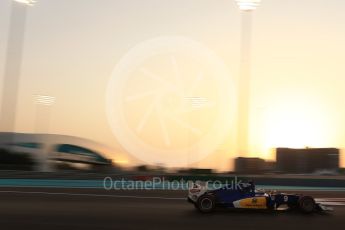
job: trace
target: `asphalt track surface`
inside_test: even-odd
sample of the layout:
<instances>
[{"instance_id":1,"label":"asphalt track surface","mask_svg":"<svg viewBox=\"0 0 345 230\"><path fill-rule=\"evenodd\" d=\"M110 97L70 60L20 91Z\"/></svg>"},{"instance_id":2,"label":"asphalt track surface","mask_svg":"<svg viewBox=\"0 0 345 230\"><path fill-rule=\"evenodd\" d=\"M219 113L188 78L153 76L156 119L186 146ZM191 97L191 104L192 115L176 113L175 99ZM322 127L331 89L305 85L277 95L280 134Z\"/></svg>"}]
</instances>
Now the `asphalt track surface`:
<instances>
[{"instance_id":1,"label":"asphalt track surface","mask_svg":"<svg viewBox=\"0 0 345 230\"><path fill-rule=\"evenodd\" d=\"M99 189L15 188L0 188L0 230L24 229L28 230L45 229L49 230L56 229L62 230L67 229L81 230L88 229L177 229L252 229L331 229L344 229L345 223L345 206L340 202L335 202L333 213L318 213L307 215L294 211L279 211L275 212L263 211L244 211L218 210L211 214L201 214L194 209L193 205L186 202L185 197L186 191L107 191ZM321 199L334 201L345 200L345 192L306 192L309 194Z\"/></svg>"}]
</instances>

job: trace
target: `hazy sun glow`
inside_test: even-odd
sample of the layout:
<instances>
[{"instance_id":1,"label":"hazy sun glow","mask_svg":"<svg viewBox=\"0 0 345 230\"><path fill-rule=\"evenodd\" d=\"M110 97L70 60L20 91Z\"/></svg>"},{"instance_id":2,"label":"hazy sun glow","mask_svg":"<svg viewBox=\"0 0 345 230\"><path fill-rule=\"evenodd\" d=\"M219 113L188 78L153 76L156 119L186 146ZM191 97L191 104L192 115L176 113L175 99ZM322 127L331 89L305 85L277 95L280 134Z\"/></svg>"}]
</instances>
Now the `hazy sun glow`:
<instances>
[{"instance_id":1,"label":"hazy sun glow","mask_svg":"<svg viewBox=\"0 0 345 230\"><path fill-rule=\"evenodd\" d=\"M129 161L124 159L119 159L117 160L113 160L114 163L118 164L122 165L121 164L125 165L129 163Z\"/></svg>"},{"instance_id":2,"label":"hazy sun glow","mask_svg":"<svg viewBox=\"0 0 345 230\"><path fill-rule=\"evenodd\" d=\"M334 126L333 121L328 119L329 115L323 107L321 103L313 103L307 100L309 98L303 98L303 95L296 95L284 100L277 104L265 109L261 115L262 117L261 121L262 125L252 134L257 138L258 145L251 148L261 149L261 157L268 158L272 158L271 153L273 148L282 147L294 148L317 147L331 147L335 145L336 141L336 132L329 127ZM261 148L257 147L261 145Z\"/></svg>"},{"instance_id":3,"label":"hazy sun glow","mask_svg":"<svg viewBox=\"0 0 345 230\"><path fill-rule=\"evenodd\" d=\"M287 115L283 109L279 111L275 111L275 114L273 114L272 120L268 128L268 137L267 142L269 146L276 147L281 147L302 148L308 146L316 147L325 141L322 140L323 132L324 134L322 124L318 124L317 119L310 118L308 113L301 114L295 113L287 113Z\"/></svg>"}]
</instances>

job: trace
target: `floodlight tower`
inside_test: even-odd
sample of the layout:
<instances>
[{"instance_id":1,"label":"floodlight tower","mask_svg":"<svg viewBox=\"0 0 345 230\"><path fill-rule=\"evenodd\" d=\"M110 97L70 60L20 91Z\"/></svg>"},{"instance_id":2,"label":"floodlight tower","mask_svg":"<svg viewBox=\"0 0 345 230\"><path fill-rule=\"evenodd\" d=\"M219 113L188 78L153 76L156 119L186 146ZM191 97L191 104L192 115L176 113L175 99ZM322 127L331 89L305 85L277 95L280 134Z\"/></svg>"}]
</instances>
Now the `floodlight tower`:
<instances>
[{"instance_id":1,"label":"floodlight tower","mask_svg":"<svg viewBox=\"0 0 345 230\"><path fill-rule=\"evenodd\" d=\"M36 0L13 0L16 2L31 6L35 4L33 3L36 3Z\"/></svg>"},{"instance_id":2,"label":"floodlight tower","mask_svg":"<svg viewBox=\"0 0 345 230\"><path fill-rule=\"evenodd\" d=\"M14 0L12 3L7 48L4 78L2 96L2 100L0 122L0 130L7 132L14 132L16 112L17 101L18 87L20 75L20 71L22 62L22 54L24 39L26 12L26 8L33 5L36 1L34 0ZM10 140L5 140L11 143L12 139L10 136Z\"/></svg>"},{"instance_id":3,"label":"floodlight tower","mask_svg":"<svg viewBox=\"0 0 345 230\"><path fill-rule=\"evenodd\" d=\"M260 5L261 0L236 0L238 6L241 12L241 38L240 53L241 57L240 66L240 77L238 83L238 130L237 134L238 144L238 152L239 156L245 156L248 154L249 124L250 87L251 63L251 49L252 15L253 11Z\"/></svg>"}]
</instances>

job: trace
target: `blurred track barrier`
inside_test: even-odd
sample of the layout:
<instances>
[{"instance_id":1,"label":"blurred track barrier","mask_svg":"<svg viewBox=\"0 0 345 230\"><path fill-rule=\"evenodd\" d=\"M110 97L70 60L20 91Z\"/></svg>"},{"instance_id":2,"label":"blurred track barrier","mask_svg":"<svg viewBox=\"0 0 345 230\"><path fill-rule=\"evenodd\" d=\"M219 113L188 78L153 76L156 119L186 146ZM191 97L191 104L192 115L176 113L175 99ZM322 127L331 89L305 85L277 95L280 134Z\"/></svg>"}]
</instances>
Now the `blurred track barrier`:
<instances>
[{"instance_id":1,"label":"blurred track barrier","mask_svg":"<svg viewBox=\"0 0 345 230\"><path fill-rule=\"evenodd\" d=\"M58 188L103 188L103 180L63 180L57 179L59 180L39 179L0 179L0 187L37 187Z\"/></svg>"},{"instance_id":2,"label":"blurred track barrier","mask_svg":"<svg viewBox=\"0 0 345 230\"><path fill-rule=\"evenodd\" d=\"M53 188L90 188L110 190L184 190L188 189L188 183L168 182L145 183L142 181L118 180L111 181L111 184L102 180L84 180L42 179L0 179L0 187L30 187ZM345 192L345 187L317 187L295 186L287 186L265 185L257 185L258 189L272 190L289 191L336 191ZM222 184L217 184L217 187L222 186ZM214 188L211 185L210 189Z\"/></svg>"}]
</instances>

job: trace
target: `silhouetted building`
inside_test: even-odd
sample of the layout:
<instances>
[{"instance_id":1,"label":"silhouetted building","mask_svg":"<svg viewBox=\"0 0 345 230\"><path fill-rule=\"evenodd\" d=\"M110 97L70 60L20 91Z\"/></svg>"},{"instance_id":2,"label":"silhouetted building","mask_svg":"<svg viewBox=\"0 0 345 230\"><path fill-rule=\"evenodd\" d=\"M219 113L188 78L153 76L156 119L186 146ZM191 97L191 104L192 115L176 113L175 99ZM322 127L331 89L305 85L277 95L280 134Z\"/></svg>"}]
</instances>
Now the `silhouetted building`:
<instances>
[{"instance_id":1,"label":"silhouetted building","mask_svg":"<svg viewBox=\"0 0 345 230\"><path fill-rule=\"evenodd\" d=\"M265 161L264 164L264 172L269 172L271 173L276 171L276 162L274 161Z\"/></svg>"},{"instance_id":2,"label":"silhouetted building","mask_svg":"<svg viewBox=\"0 0 345 230\"><path fill-rule=\"evenodd\" d=\"M263 159L259 158L251 158L239 157L235 159L235 171L236 173L247 174L259 174L264 172L265 170L265 162Z\"/></svg>"},{"instance_id":3,"label":"silhouetted building","mask_svg":"<svg viewBox=\"0 0 345 230\"><path fill-rule=\"evenodd\" d=\"M333 148L312 148L300 149L280 148L276 148L276 158L277 170L281 172L290 173L312 173L318 171L324 170L335 171L339 169L339 149Z\"/></svg>"},{"instance_id":4,"label":"silhouetted building","mask_svg":"<svg viewBox=\"0 0 345 230\"><path fill-rule=\"evenodd\" d=\"M188 168L184 169L178 170L179 173L188 174L197 174L206 175L214 173L212 169L204 168Z\"/></svg>"}]
</instances>

